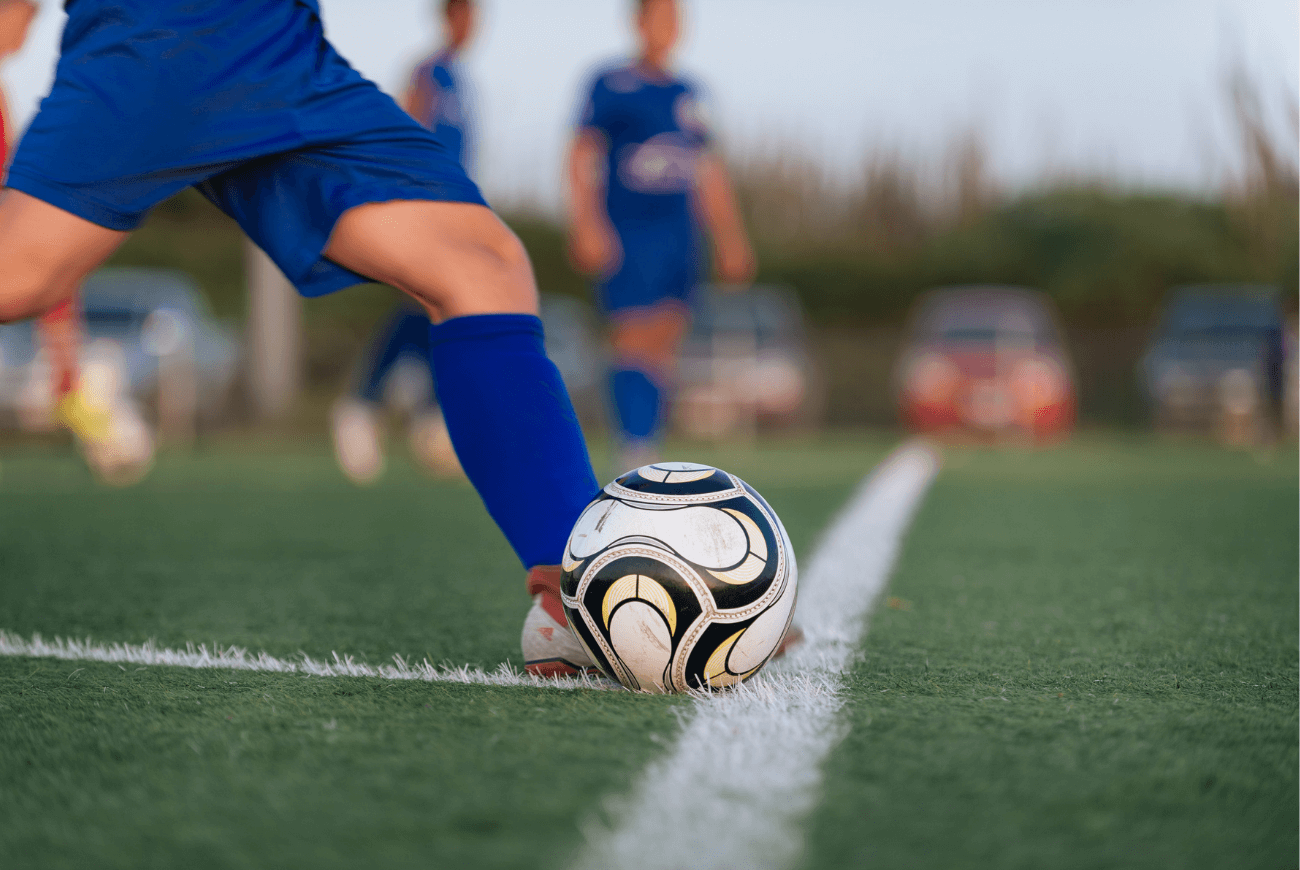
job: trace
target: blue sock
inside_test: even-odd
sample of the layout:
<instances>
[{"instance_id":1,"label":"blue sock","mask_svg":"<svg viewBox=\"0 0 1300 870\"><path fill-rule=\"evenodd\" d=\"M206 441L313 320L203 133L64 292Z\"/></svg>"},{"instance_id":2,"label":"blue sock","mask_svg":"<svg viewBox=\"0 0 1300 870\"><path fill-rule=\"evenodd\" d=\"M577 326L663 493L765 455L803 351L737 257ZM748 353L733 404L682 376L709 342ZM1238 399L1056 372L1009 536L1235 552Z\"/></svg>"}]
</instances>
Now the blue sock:
<instances>
[{"instance_id":1,"label":"blue sock","mask_svg":"<svg viewBox=\"0 0 1300 870\"><path fill-rule=\"evenodd\" d=\"M625 441L653 441L658 439L661 425L663 394L659 387L647 372L639 368L625 367L614 369L610 377L610 384L618 425Z\"/></svg>"},{"instance_id":2,"label":"blue sock","mask_svg":"<svg viewBox=\"0 0 1300 870\"><path fill-rule=\"evenodd\" d=\"M526 567L559 564L570 530L585 507L599 492L579 424L560 373L545 354L542 323L536 316L519 314L487 314L454 318L429 328L430 356L436 376L436 391L459 462L492 516Z\"/></svg>"}]
</instances>

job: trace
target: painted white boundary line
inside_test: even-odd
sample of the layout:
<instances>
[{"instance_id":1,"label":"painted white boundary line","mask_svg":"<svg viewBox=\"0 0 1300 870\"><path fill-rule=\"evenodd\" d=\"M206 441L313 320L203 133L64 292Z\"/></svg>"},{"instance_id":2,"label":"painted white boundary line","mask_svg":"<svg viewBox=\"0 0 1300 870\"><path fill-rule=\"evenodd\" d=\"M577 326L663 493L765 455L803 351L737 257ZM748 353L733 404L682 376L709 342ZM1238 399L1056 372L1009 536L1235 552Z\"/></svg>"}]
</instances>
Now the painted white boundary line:
<instances>
[{"instance_id":1,"label":"painted white boundary line","mask_svg":"<svg viewBox=\"0 0 1300 870\"><path fill-rule=\"evenodd\" d=\"M140 645L115 643L106 645L85 641L60 639L45 641L38 633L29 640L0 629L0 656L18 656L142 665L151 665L206 669L224 669L334 677L344 676L501 686L521 686L552 689L609 688L617 685L609 681L588 678L542 679L516 671L507 663L490 672L466 666L434 666L428 660L413 665L396 655L392 665L370 666L334 652L332 662L317 662L304 654L297 660L280 659L261 651L255 655L237 647L208 649L204 646L188 645L185 651L162 648L150 642Z\"/></svg>"},{"instance_id":2,"label":"painted white boundary line","mask_svg":"<svg viewBox=\"0 0 1300 870\"><path fill-rule=\"evenodd\" d=\"M844 733L839 717L843 674L856 657L868 612L884 588L911 517L938 469L938 455L926 445L908 444L895 451L865 481L821 541L801 579L797 618L807 640L791 654L733 692L699 697L686 714L682 733L668 755L652 763L629 795L608 799L605 808L612 825L595 819L584 826L587 845L576 864L583 870L778 870L792 866L802 853L802 823L819 798L822 762Z\"/></svg>"}]
</instances>

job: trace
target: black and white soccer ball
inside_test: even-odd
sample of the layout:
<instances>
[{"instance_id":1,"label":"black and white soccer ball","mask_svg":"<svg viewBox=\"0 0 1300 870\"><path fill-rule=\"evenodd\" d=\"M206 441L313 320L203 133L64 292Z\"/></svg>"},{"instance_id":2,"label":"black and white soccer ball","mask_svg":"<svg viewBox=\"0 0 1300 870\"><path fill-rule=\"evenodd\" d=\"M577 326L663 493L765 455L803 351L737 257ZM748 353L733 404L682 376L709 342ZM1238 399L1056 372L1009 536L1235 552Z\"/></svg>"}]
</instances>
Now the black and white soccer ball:
<instances>
[{"instance_id":1,"label":"black and white soccer ball","mask_svg":"<svg viewBox=\"0 0 1300 870\"><path fill-rule=\"evenodd\" d=\"M632 690L659 692L725 688L750 678L773 656L789 628L796 600L797 568L789 538L775 512L754 489L735 476L711 466L666 461L632 470L610 483L579 517L566 546L561 583L562 599L570 628L602 671Z\"/></svg>"}]
</instances>

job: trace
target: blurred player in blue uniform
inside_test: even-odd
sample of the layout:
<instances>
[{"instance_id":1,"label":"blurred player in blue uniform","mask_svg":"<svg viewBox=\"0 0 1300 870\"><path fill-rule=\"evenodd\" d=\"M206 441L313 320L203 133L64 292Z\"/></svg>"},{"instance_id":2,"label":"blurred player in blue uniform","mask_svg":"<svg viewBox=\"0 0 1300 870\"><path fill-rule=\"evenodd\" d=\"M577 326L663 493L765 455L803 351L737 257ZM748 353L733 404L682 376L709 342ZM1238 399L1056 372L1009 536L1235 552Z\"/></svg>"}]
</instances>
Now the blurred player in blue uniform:
<instances>
[{"instance_id":1,"label":"blurred player in blue uniform","mask_svg":"<svg viewBox=\"0 0 1300 870\"><path fill-rule=\"evenodd\" d=\"M421 307L408 301L399 305L373 336L354 377L350 394L335 404L331 416L335 455L344 473L357 484L369 484L378 478L384 467L380 411L387 385L398 363L407 360L428 368L430 393L420 397L410 422L410 441L414 455L428 469L439 474L454 474L459 468L447 438L445 423L431 392L435 377L429 352L429 319ZM444 28L444 45L414 67L401 102L404 109L442 143L450 155L469 173L472 160L472 132L469 105L459 59L475 31L477 11L472 0L442 0L440 4Z\"/></svg>"},{"instance_id":2,"label":"blurred player in blue uniform","mask_svg":"<svg viewBox=\"0 0 1300 870\"><path fill-rule=\"evenodd\" d=\"M636 23L640 54L635 60L599 71L590 87L570 152L567 176L570 199L570 256L576 268L596 278L598 302L609 321L614 360L610 383L614 415L621 433L620 471L655 460L665 420L678 350L688 324L689 304L701 270L698 242L701 226L712 238L714 267L722 282L739 286L752 280L756 261L739 215L728 173L711 147L712 140L695 87L670 71L671 54L678 40L680 23L677 0L637 0Z\"/></svg>"},{"instance_id":3,"label":"blurred player in blue uniform","mask_svg":"<svg viewBox=\"0 0 1300 870\"><path fill-rule=\"evenodd\" d=\"M492 212L446 145L346 63L324 36L317 0L69 0L56 79L18 147L0 203L0 322L36 317L69 298L85 277L113 253L159 201L193 185L241 225L304 296L320 296L368 280L390 284L420 302L433 322L429 340L438 396L460 463L525 567L534 604L525 623L525 658L535 674L570 673L590 664L562 622L543 632L558 606L559 563L571 525L598 490L575 414L558 371L545 354L534 278L523 246Z\"/></svg>"}]
</instances>

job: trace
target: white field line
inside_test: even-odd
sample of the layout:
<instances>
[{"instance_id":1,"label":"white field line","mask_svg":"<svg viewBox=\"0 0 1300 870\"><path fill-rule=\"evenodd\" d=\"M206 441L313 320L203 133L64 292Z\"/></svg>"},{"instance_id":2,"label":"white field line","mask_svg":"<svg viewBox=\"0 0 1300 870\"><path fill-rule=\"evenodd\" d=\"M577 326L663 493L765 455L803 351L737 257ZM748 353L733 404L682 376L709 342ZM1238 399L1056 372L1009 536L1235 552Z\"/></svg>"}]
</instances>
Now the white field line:
<instances>
[{"instance_id":1,"label":"white field line","mask_svg":"<svg viewBox=\"0 0 1300 870\"><path fill-rule=\"evenodd\" d=\"M802 822L819 800L822 762L845 732L838 715L843 703L843 674L857 656L867 614L883 590L910 519L938 469L938 454L923 444L909 444L897 449L867 478L823 538L801 578L796 620L806 633L806 642L734 692L700 696L684 715L684 729L668 755L650 764L629 795L608 799L604 808L608 821L591 820L583 827L587 843L576 864L584 870L780 870L796 863L802 851Z\"/></svg>"},{"instance_id":2,"label":"white field line","mask_svg":"<svg viewBox=\"0 0 1300 870\"><path fill-rule=\"evenodd\" d=\"M607 688L617 685L609 681L579 677L563 679L540 679L518 671L504 663L491 672L465 666L432 665L427 660L412 665L396 655L392 665L370 666L334 652L332 662L317 662L304 654L296 660L281 659L262 652L253 655L238 647L208 649L204 646L188 645L184 651L158 647L151 641L141 645L117 643L107 644L57 638L47 642L38 633L27 639L0 629L0 656L17 656L141 665L207 669L220 669L297 674L325 677L367 677L394 680L411 680L497 686L521 686L552 689Z\"/></svg>"}]
</instances>

